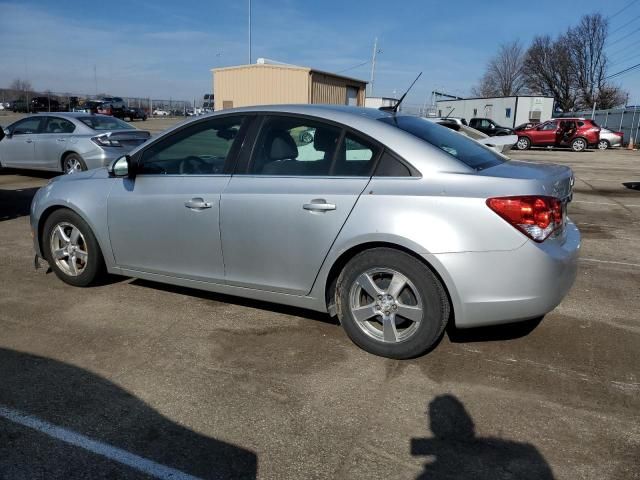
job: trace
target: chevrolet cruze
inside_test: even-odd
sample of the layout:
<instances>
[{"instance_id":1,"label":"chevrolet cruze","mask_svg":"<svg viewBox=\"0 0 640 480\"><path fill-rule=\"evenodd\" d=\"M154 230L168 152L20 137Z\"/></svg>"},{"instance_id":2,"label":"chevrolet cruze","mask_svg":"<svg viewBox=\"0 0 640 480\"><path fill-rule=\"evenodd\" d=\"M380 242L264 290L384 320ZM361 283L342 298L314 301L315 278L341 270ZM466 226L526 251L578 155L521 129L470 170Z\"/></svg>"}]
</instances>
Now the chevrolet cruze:
<instances>
[{"instance_id":1,"label":"chevrolet cruze","mask_svg":"<svg viewBox=\"0 0 640 480\"><path fill-rule=\"evenodd\" d=\"M36 253L46 259L59 278L74 286L88 286L105 272L313 309L337 316L348 336L359 346L372 353L394 358L419 356L436 344L449 321L461 328L500 324L540 317L558 306L575 279L580 241L579 231L565 214L572 195L573 176L569 167L513 161L451 130L418 117L353 107L294 105L227 110L181 124L118 159L107 168L58 177L37 192L31 207L31 223Z\"/></svg>"}]
</instances>

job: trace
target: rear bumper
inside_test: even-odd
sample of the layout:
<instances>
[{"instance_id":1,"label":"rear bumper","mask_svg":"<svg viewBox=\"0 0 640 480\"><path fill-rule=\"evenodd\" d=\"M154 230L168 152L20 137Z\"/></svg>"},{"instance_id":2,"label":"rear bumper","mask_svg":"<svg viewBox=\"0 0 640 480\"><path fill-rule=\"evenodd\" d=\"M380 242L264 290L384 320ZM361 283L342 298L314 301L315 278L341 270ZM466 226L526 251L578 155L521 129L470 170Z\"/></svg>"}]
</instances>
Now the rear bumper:
<instances>
[{"instance_id":1,"label":"rear bumper","mask_svg":"<svg viewBox=\"0 0 640 480\"><path fill-rule=\"evenodd\" d=\"M564 242L550 240L541 244L529 241L514 251L476 252L424 255L425 259L438 269L449 290L453 306L456 327L467 328L508 323L536 318L553 310L564 298L572 286L576 277L579 252L581 240L579 231L573 223L568 222L566 236Z\"/></svg>"}]
</instances>

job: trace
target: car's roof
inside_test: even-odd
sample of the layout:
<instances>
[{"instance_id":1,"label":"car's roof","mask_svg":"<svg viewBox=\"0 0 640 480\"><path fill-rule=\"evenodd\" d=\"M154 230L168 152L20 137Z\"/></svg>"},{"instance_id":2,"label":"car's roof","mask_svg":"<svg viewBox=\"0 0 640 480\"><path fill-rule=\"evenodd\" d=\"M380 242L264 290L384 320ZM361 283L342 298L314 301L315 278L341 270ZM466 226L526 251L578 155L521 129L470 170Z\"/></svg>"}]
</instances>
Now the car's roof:
<instances>
[{"instance_id":1,"label":"car's roof","mask_svg":"<svg viewBox=\"0 0 640 480\"><path fill-rule=\"evenodd\" d=\"M318 117L329 118L335 114L346 115L352 115L358 117L363 117L375 119L392 116L392 113L376 109L343 105L313 104L285 104L283 105L265 105L246 107L242 107L214 112L214 115L220 113L243 112L255 112L266 113L270 112L277 113L284 113L305 114Z\"/></svg>"},{"instance_id":2,"label":"car's roof","mask_svg":"<svg viewBox=\"0 0 640 480\"><path fill-rule=\"evenodd\" d=\"M84 112L39 112L32 115L37 116L50 116L52 115L60 117L76 118L81 117L86 117L89 115L100 117L111 117L107 115L95 114L91 114Z\"/></svg>"}]
</instances>

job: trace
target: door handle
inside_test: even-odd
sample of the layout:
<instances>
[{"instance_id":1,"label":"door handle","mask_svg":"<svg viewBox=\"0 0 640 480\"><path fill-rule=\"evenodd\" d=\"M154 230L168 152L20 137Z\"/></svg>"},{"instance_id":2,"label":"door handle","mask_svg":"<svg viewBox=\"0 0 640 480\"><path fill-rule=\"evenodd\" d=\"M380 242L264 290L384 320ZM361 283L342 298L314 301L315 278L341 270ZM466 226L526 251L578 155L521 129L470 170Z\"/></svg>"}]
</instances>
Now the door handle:
<instances>
[{"instance_id":1,"label":"door handle","mask_svg":"<svg viewBox=\"0 0 640 480\"><path fill-rule=\"evenodd\" d=\"M211 202L207 202L202 199L203 198L197 197L185 202L185 207L195 210L201 210L205 209L212 208L213 204Z\"/></svg>"},{"instance_id":2,"label":"door handle","mask_svg":"<svg viewBox=\"0 0 640 480\"><path fill-rule=\"evenodd\" d=\"M307 203L303 205L303 209L311 211L322 212L330 211L332 210L336 210L336 205L328 203L323 199L312 199L311 203Z\"/></svg>"},{"instance_id":3,"label":"door handle","mask_svg":"<svg viewBox=\"0 0 640 480\"><path fill-rule=\"evenodd\" d=\"M58 138L57 141L60 142L64 142L67 140L64 138Z\"/></svg>"},{"instance_id":4,"label":"door handle","mask_svg":"<svg viewBox=\"0 0 640 480\"><path fill-rule=\"evenodd\" d=\"M31 139L26 139L25 142L27 143L31 143L34 141Z\"/></svg>"}]
</instances>

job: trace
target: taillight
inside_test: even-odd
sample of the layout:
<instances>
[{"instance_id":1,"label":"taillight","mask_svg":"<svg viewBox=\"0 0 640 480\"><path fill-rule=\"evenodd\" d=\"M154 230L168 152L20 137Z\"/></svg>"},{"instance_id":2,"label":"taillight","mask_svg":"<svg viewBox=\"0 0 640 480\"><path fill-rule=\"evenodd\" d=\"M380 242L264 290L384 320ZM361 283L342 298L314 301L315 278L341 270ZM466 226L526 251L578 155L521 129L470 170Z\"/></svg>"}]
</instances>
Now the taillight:
<instances>
[{"instance_id":1,"label":"taillight","mask_svg":"<svg viewBox=\"0 0 640 480\"><path fill-rule=\"evenodd\" d=\"M555 197L543 196L512 196L506 197L489 198L486 202L489 207L506 221L532 239L537 242L542 242L555 231L563 226L563 206L561 201Z\"/></svg>"},{"instance_id":2,"label":"taillight","mask_svg":"<svg viewBox=\"0 0 640 480\"><path fill-rule=\"evenodd\" d=\"M91 138L91 140L99 146L120 147L121 145L119 141L114 139L111 139L108 135L104 134L103 135L99 135Z\"/></svg>"}]
</instances>

